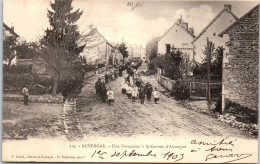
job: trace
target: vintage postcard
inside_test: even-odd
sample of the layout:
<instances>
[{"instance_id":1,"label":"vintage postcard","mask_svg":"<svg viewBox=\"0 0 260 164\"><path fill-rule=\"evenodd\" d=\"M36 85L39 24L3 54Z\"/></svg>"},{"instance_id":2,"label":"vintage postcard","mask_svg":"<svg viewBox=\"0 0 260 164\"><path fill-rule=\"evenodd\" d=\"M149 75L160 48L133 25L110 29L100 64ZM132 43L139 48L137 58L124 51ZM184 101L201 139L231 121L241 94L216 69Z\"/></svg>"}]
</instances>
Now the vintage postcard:
<instances>
[{"instance_id":1,"label":"vintage postcard","mask_svg":"<svg viewBox=\"0 0 260 164\"><path fill-rule=\"evenodd\" d=\"M3 50L2 158L3 162L122 162L177 163L258 163L258 128L259 38L259 1L202 1L146 0L140 1L120 0L3 0Z\"/></svg>"}]
</instances>

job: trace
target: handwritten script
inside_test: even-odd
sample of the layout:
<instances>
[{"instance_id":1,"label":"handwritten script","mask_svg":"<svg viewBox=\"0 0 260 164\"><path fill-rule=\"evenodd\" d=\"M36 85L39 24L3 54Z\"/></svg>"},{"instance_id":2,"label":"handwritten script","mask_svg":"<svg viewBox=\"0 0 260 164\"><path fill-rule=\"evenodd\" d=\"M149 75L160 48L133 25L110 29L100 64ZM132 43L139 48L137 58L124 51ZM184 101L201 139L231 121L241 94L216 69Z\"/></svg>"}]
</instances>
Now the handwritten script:
<instances>
[{"instance_id":1,"label":"handwritten script","mask_svg":"<svg viewBox=\"0 0 260 164\"><path fill-rule=\"evenodd\" d=\"M115 151L111 154L109 156L109 153L105 151L97 150L92 154L91 158L97 157L98 158L102 159L111 158L109 157L115 158L122 159L126 157L159 157L159 156L165 159L169 160L173 160L173 162L182 161L180 160L184 159L184 155L185 154L181 153L182 154L176 153L169 151L165 153L161 153L159 154L155 153L151 150L148 151L144 153L143 152L141 153L136 150L132 150L130 151L126 150L122 151Z\"/></svg>"},{"instance_id":2,"label":"handwritten script","mask_svg":"<svg viewBox=\"0 0 260 164\"><path fill-rule=\"evenodd\" d=\"M131 7L132 12L136 7L141 7L142 5L142 3L140 2L135 2L129 1L131 2L127 2L127 6Z\"/></svg>"},{"instance_id":3,"label":"handwritten script","mask_svg":"<svg viewBox=\"0 0 260 164\"><path fill-rule=\"evenodd\" d=\"M221 162L225 162L225 163L237 161L238 161L249 157L253 155L249 153L243 153L237 152L239 153L233 153L235 145L236 140L230 140L226 138L225 138L218 141L209 142L198 140L192 140L190 143L190 144L198 146L197 149L192 149L191 152L193 153L197 152L201 150L206 152L210 152L211 153L206 153L205 161L209 161L215 159L221 160Z\"/></svg>"}]
</instances>

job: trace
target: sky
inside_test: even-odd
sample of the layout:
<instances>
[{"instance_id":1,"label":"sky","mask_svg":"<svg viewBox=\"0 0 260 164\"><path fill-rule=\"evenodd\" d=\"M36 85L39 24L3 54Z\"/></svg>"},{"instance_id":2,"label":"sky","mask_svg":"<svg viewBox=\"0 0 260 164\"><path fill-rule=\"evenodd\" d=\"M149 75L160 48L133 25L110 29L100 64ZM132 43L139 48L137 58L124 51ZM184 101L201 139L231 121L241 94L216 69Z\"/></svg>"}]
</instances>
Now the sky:
<instances>
[{"instance_id":1,"label":"sky","mask_svg":"<svg viewBox=\"0 0 260 164\"><path fill-rule=\"evenodd\" d=\"M188 22L189 26L194 28L195 35L199 34L223 8L225 3L232 5L232 12L239 18L259 3L258 1L175 1L169 0L159 1L155 0L151 1L109 0L74 0L72 4L74 8L83 10L83 14L77 23L79 26L82 33L87 33L89 29L89 25L93 25L109 42L117 43L122 41L122 39L129 44L136 44L145 46L150 39L157 36L161 36L179 19L181 14L184 21ZM27 41L36 41L44 34L44 30L49 26L47 15L47 9L50 9L50 4L51 0L3 0L3 22L9 26L9 27L14 26L15 32L23 39ZM134 9L133 6L137 6Z\"/></svg>"}]
</instances>

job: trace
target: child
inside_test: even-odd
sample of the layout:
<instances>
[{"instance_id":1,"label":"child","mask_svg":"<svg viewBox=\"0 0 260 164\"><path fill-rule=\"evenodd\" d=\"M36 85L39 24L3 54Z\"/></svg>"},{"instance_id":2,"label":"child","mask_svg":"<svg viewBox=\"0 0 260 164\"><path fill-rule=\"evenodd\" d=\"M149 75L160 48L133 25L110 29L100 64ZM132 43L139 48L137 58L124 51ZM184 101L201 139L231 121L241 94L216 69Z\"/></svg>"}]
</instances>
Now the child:
<instances>
[{"instance_id":1,"label":"child","mask_svg":"<svg viewBox=\"0 0 260 164\"><path fill-rule=\"evenodd\" d=\"M128 87L128 83L126 78L125 81L122 82L121 86L122 90L122 94L126 94L126 88Z\"/></svg>"},{"instance_id":2,"label":"child","mask_svg":"<svg viewBox=\"0 0 260 164\"><path fill-rule=\"evenodd\" d=\"M137 100L138 94L138 88L134 85L132 89L132 100L134 103L136 98Z\"/></svg>"},{"instance_id":3,"label":"child","mask_svg":"<svg viewBox=\"0 0 260 164\"><path fill-rule=\"evenodd\" d=\"M157 104L157 103L159 100L159 91L158 93L157 89L156 87L153 93L154 99L155 104Z\"/></svg>"},{"instance_id":4,"label":"child","mask_svg":"<svg viewBox=\"0 0 260 164\"><path fill-rule=\"evenodd\" d=\"M132 88L130 84L129 84L126 89L126 94L129 99L131 98L132 94Z\"/></svg>"},{"instance_id":5,"label":"child","mask_svg":"<svg viewBox=\"0 0 260 164\"><path fill-rule=\"evenodd\" d=\"M107 92L107 97L109 106L112 104L110 103L114 101L114 94L112 90L111 91L111 87L110 86Z\"/></svg>"}]
</instances>

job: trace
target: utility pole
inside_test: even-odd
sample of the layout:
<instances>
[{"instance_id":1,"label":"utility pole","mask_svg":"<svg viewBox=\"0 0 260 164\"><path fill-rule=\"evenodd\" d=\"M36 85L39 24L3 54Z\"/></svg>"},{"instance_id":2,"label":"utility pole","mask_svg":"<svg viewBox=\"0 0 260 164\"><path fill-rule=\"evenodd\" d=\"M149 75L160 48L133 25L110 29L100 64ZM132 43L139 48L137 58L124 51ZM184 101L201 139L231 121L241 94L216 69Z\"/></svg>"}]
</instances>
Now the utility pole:
<instances>
[{"instance_id":1,"label":"utility pole","mask_svg":"<svg viewBox=\"0 0 260 164\"><path fill-rule=\"evenodd\" d=\"M210 43L208 37L207 40L207 47L206 51L207 55L207 87L208 85L207 90L208 90L207 95L207 97L208 111L206 112L210 113L211 101L210 85L210 74L211 58L211 49L212 45L211 44L213 43Z\"/></svg>"}]
</instances>

